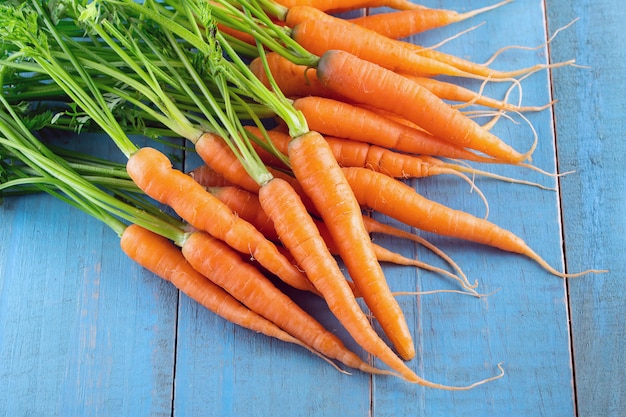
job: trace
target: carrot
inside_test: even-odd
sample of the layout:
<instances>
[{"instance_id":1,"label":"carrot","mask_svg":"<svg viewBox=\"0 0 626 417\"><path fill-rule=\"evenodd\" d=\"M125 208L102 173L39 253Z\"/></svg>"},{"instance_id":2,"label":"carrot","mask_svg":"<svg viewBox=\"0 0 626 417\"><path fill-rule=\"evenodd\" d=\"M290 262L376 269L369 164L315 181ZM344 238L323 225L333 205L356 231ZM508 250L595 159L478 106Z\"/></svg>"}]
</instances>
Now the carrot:
<instances>
[{"instance_id":1,"label":"carrot","mask_svg":"<svg viewBox=\"0 0 626 417\"><path fill-rule=\"evenodd\" d=\"M357 102L372 105L401 116L415 123L435 136L461 147L473 149L507 162L520 163L529 157L531 153L521 154L497 137L484 129L475 122L450 106L429 91L418 84L402 76L370 62L358 58L344 51L331 51L323 55L318 66L317 75L324 85Z\"/></svg>"},{"instance_id":2,"label":"carrot","mask_svg":"<svg viewBox=\"0 0 626 417\"><path fill-rule=\"evenodd\" d=\"M371 246L371 241L363 224L361 211L327 143L321 135L314 131L296 138L290 142L288 153L293 171L306 195L312 200L338 246L339 252L357 288L385 332L401 356L406 359L412 358L415 353L412 339L402 311L388 288L384 275ZM276 226L280 236L280 229Z\"/></svg>"},{"instance_id":3,"label":"carrot","mask_svg":"<svg viewBox=\"0 0 626 417\"><path fill-rule=\"evenodd\" d=\"M379 65L393 71L422 75L442 75L481 79L486 77L472 74L437 60L415 53L412 48L407 47L408 43L388 38L375 32L351 23L342 19L328 15L316 9L301 6L292 8L288 12L286 18L287 25L292 28L291 37L303 47L314 55L321 56L329 50L342 50Z\"/></svg>"},{"instance_id":4,"label":"carrot","mask_svg":"<svg viewBox=\"0 0 626 417\"><path fill-rule=\"evenodd\" d=\"M422 10L427 9L427 7L409 0L343 0L339 1L335 0L280 0L279 3L287 3L292 5L288 7L303 6L310 6L323 11L335 13L342 12L351 11L368 8L386 8L398 10L413 10L417 9Z\"/></svg>"},{"instance_id":5,"label":"carrot","mask_svg":"<svg viewBox=\"0 0 626 417\"><path fill-rule=\"evenodd\" d=\"M379 374L393 374L388 371L380 370L365 363L355 354L347 349L338 337L331 333L275 286L254 267L243 261L239 255L223 242L204 232L194 232L188 236L182 247L182 254L193 268L224 289L243 304L307 345L329 358L338 360L348 366L365 372Z\"/></svg>"},{"instance_id":6,"label":"carrot","mask_svg":"<svg viewBox=\"0 0 626 417\"><path fill-rule=\"evenodd\" d=\"M288 97L300 97L310 95L339 98L338 94L323 86L316 76L316 72L315 68L311 68L304 65L297 65L275 52L271 52L266 55L269 68L278 86L283 94ZM255 58L250 62L249 67L256 76L266 87L271 88L268 78L260 58Z\"/></svg>"},{"instance_id":7,"label":"carrot","mask_svg":"<svg viewBox=\"0 0 626 417\"><path fill-rule=\"evenodd\" d=\"M274 179L263 189L259 197L262 205L270 217L275 218L275 227L281 239L323 296L333 314L337 317L348 332L366 351L374 355L409 380L415 380L413 373L389 348L375 332L357 302L352 291L334 259L326 249L326 245L299 198L285 182L279 179ZM289 218L284 213L292 214Z\"/></svg>"},{"instance_id":8,"label":"carrot","mask_svg":"<svg viewBox=\"0 0 626 417\"><path fill-rule=\"evenodd\" d=\"M394 218L406 224L425 231L466 240L494 247L506 251L524 255L535 261L549 272L559 277L573 277L592 272L600 272L595 269L573 274L566 274L556 270L537 254L517 235L490 222L462 211L453 209L433 201L426 199L409 186L397 180L376 172L361 168L344 168L343 172L360 205L365 206Z\"/></svg>"},{"instance_id":9,"label":"carrot","mask_svg":"<svg viewBox=\"0 0 626 417\"><path fill-rule=\"evenodd\" d=\"M245 254L249 254L268 270L293 287L303 290L311 290L312 286L306 277L278 251L275 245L267 239L249 223L241 219L224 204L209 193L191 177L173 168L168 158L156 149L145 147L132 154L127 163L127 171L135 183L150 197L170 207L181 217L198 230L204 230L216 237L222 239L235 249Z\"/></svg>"},{"instance_id":10,"label":"carrot","mask_svg":"<svg viewBox=\"0 0 626 417\"><path fill-rule=\"evenodd\" d=\"M389 38L396 39L405 38L426 31L466 20L511 2L513 0L505 0L496 4L462 13L452 10L442 9L420 8L373 14L350 19L350 22L376 32Z\"/></svg>"},{"instance_id":11,"label":"carrot","mask_svg":"<svg viewBox=\"0 0 626 417\"><path fill-rule=\"evenodd\" d=\"M178 247L166 238L135 224L126 227L121 236L120 245L123 252L138 264L171 283L189 297L207 309L234 324L279 340L301 346L327 361L341 371L335 364L306 344L281 329L270 321L247 308L220 287L195 270L187 261Z\"/></svg>"},{"instance_id":12,"label":"carrot","mask_svg":"<svg viewBox=\"0 0 626 417\"><path fill-rule=\"evenodd\" d=\"M469 151L460 146L451 143L418 129L410 127L368 109L340 101L317 97L306 97L294 101L294 106L303 113L311 129L327 135L360 141L399 151L422 155L427 155L484 162L494 161L494 158L487 158ZM372 99L372 104L377 107L380 104ZM378 82L371 78L371 83ZM409 110L413 107L405 105Z\"/></svg>"}]
</instances>

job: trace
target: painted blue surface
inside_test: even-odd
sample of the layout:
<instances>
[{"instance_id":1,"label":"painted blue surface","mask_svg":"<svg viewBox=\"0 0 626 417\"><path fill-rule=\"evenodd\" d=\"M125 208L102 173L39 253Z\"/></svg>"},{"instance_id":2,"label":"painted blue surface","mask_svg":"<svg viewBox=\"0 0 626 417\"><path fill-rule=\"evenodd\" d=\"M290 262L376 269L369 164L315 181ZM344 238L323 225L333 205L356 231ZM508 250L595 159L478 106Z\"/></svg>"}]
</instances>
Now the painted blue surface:
<instances>
[{"instance_id":1,"label":"painted blue surface","mask_svg":"<svg viewBox=\"0 0 626 417\"><path fill-rule=\"evenodd\" d=\"M459 31L484 21L482 26L446 43L441 49L481 62L506 45L540 46L553 33L577 17L581 20L558 34L547 49L505 51L495 62L496 68L505 69L572 59L590 68L568 67L539 72L523 81L523 103L536 106L557 98L554 109L528 115L540 138L532 162L550 172L576 171L558 179L520 168L485 167L493 171L559 188L558 192L478 178L476 182L489 199L491 220L521 236L553 266L573 273L591 267L610 269L610 273L562 281L523 257L425 234L455 259L471 279L478 279L482 293L498 291L482 299L449 293L404 297L400 299L415 338L417 357L408 364L422 376L432 381L461 386L496 374L496 364L502 362L507 374L501 379L461 393L414 387L396 379L359 374L342 375L307 352L235 327L200 308L163 281L132 264L119 249L117 236L93 219L44 195L3 200L0 212L0 416L88 415L93 416L395 416L621 416L626 405L625 376L626 305L624 285L624 211L626 203L622 158L626 132L622 120L626 104L621 87L626 48L621 28L625 17L616 1L518 0L488 14L411 40L430 46ZM410 182L429 198L481 215L485 207L467 185L452 176ZM385 267L391 287L399 291L453 289L457 286L434 274L405 267ZM528 149L533 139L529 127L503 120L493 130L520 150ZM441 266L435 256L404 241L375 235L376 242ZM293 295L330 328L345 336L316 299ZM493 3L485 0L432 1L426 5L467 10Z\"/></svg>"}]
</instances>

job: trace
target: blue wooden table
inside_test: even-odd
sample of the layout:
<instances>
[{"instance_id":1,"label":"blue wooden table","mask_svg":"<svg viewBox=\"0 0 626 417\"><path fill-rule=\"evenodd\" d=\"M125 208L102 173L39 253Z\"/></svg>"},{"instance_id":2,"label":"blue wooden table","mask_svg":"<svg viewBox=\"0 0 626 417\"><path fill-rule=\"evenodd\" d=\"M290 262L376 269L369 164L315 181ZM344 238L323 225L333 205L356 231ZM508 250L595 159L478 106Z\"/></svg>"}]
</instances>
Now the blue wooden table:
<instances>
[{"instance_id":1,"label":"blue wooden table","mask_svg":"<svg viewBox=\"0 0 626 417\"><path fill-rule=\"evenodd\" d=\"M197 306L165 282L136 266L120 252L118 238L99 222L45 195L3 200L0 211L0 416L373 416L547 416L614 417L626 415L626 356L625 223L626 195L623 157L626 146L624 79L626 40L623 30L626 13L617 0L518 0L480 17L412 39L429 46L484 21L483 25L444 44L441 49L480 62L505 45L541 46L533 50L509 50L498 57L493 66L504 69L575 59L579 65L538 72L523 81L523 103L536 106L557 99L553 109L527 115L540 139L532 162L548 172L572 172L558 179L520 168L490 167L496 172L556 187L558 191L477 178L476 182L490 200L490 219L520 235L554 266L572 273L589 268L607 268L611 272L564 281L554 277L526 258L452 240L426 236L452 256L488 296L480 299L451 293L399 297L414 335L418 356L408 364L428 380L455 385L466 384L498 373L496 365L502 361L506 374L503 378L462 393L416 387L395 379L361 374L342 375L305 351L235 327ZM482 216L485 210L478 196L458 179L443 177L410 183L428 197ZM397 292L456 288L438 275L405 267L386 267L390 285ZM532 145L533 137L529 125L503 120L493 130L521 151ZM404 242L377 236L377 242L435 264L435 256ZM493 3L487 0L428 0L425 5L467 10ZM299 296L298 300L332 329L344 335L316 299ZM580 19L560 33L545 47L546 39L576 18ZM104 140L88 137L88 145L102 151Z\"/></svg>"}]
</instances>

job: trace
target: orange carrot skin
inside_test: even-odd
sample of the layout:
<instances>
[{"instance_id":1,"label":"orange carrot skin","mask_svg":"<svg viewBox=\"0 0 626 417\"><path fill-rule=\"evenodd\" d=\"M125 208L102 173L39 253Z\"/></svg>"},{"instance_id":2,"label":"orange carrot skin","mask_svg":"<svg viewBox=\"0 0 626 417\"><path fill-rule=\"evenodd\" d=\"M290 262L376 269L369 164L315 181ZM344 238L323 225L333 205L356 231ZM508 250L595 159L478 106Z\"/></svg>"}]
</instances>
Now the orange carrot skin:
<instances>
[{"instance_id":1,"label":"orange carrot skin","mask_svg":"<svg viewBox=\"0 0 626 417\"><path fill-rule=\"evenodd\" d=\"M521 154L501 140L418 84L400 75L372 63L363 60L343 51L330 51L323 55L319 63L317 74L323 84L359 103L371 105L401 116L415 123L433 135L461 147L477 150L498 159L512 163L522 162L527 156Z\"/></svg>"},{"instance_id":2,"label":"orange carrot skin","mask_svg":"<svg viewBox=\"0 0 626 417\"><path fill-rule=\"evenodd\" d=\"M294 339L271 322L248 309L221 288L194 269L183 256L181 250L165 238L148 230L136 225L129 225L121 236L120 244L124 253L140 265L162 278L168 281L192 299L210 311L239 326L288 342L293 343Z\"/></svg>"},{"instance_id":3,"label":"orange carrot skin","mask_svg":"<svg viewBox=\"0 0 626 417\"><path fill-rule=\"evenodd\" d=\"M518 70L511 72L499 71L431 48L427 48L411 43L389 38L376 32L342 19L334 17L314 8L305 6L295 6L290 8L286 18L286 24L293 29L291 36L312 53L321 56L328 50L339 49L350 52L364 59L378 64L394 71L409 73L420 76L430 76L443 75L474 78L493 78L500 79L525 74L529 70Z\"/></svg>"},{"instance_id":4,"label":"orange carrot skin","mask_svg":"<svg viewBox=\"0 0 626 417\"><path fill-rule=\"evenodd\" d=\"M342 168L347 180L360 204L385 214L406 224L425 231L475 242L515 253L528 254L528 248L524 241L513 233L502 228L489 221L427 199L419 194L412 188L400 181L380 173L361 168Z\"/></svg>"},{"instance_id":5,"label":"orange carrot skin","mask_svg":"<svg viewBox=\"0 0 626 417\"><path fill-rule=\"evenodd\" d=\"M293 171L306 195L311 199L328 228L339 250L341 256L359 292L402 358L411 359L415 353L412 338L402 311L388 286L381 267L374 253L371 240L363 223L360 207L346 181L343 173L324 138L318 132L311 132L294 139L290 142L288 152Z\"/></svg>"},{"instance_id":6,"label":"orange carrot skin","mask_svg":"<svg viewBox=\"0 0 626 417\"><path fill-rule=\"evenodd\" d=\"M248 192L240 188L233 186L228 186L224 187L218 187L211 189L212 193L227 205L242 218L251 223L269 239L278 242L280 239L275 228L274 223L266 213L261 205L257 195ZM379 261L384 262L389 262L401 265L415 265L414 260L405 258L397 253L388 250L376 244L372 245ZM328 230L325 224L319 220L313 219L316 226L330 253L334 255L339 255L339 251ZM356 298L361 296L355 294ZM366 227L369 229L366 221ZM353 292L356 290L352 288Z\"/></svg>"},{"instance_id":7,"label":"orange carrot skin","mask_svg":"<svg viewBox=\"0 0 626 417\"><path fill-rule=\"evenodd\" d=\"M280 241L274 227L272 220L268 217L260 203L257 195L236 186L227 186L225 187L218 187L210 189L210 192L225 204L239 216L254 225L266 238L275 242Z\"/></svg>"},{"instance_id":8,"label":"orange carrot skin","mask_svg":"<svg viewBox=\"0 0 626 417\"><path fill-rule=\"evenodd\" d=\"M182 252L185 258L195 269L224 289L243 304L301 341L329 358L336 359L349 366L365 370L370 368L359 357L345 347L341 340L327 330L276 287L254 267L241 260L240 256L222 242L203 232L196 232L191 234L182 247Z\"/></svg>"},{"instance_id":9,"label":"orange carrot skin","mask_svg":"<svg viewBox=\"0 0 626 417\"><path fill-rule=\"evenodd\" d=\"M209 193L191 177L173 168L168 158L156 149L144 147L133 154L129 159L126 166L128 173L137 186L154 199L169 206L182 218L198 230L204 230L225 242L239 252L250 255L268 270L296 288L308 291L313 288L305 276L278 251L275 244L266 239L254 226L240 218L224 204Z\"/></svg>"},{"instance_id":10,"label":"orange carrot skin","mask_svg":"<svg viewBox=\"0 0 626 417\"><path fill-rule=\"evenodd\" d=\"M423 131L405 125L368 109L345 102L323 97L310 96L300 98L294 101L294 107L303 113L306 119L310 129L326 135L344 138L368 143L382 147L415 154L436 156L485 162L486 159L461 147L452 144Z\"/></svg>"},{"instance_id":11,"label":"orange carrot skin","mask_svg":"<svg viewBox=\"0 0 626 417\"><path fill-rule=\"evenodd\" d=\"M259 186L250 175L242 175L242 167L236 156L229 147L222 137L205 132L195 144L195 150L204 162L228 181L232 183L236 183L246 190L257 193Z\"/></svg>"},{"instance_id":12,"label":"orange carrot skin","mask_svg":"<svg viewBox=\"0 0 626 417\"><path fill-rule=\"evenodd\" d=\"M415 3L410 0L369 0L367 3L367 7L386 7L397 10L409 10L420 9L422 10L427 9L425 6Z\"/></svg>"},{"instance_id":13,"label":"orange carrot skin","mask_svg":"<svg viewBox=\"0 0 626 417\"><path fill-rule=\"evenodd\" d=\"M436 79L423 77L418 77L408 74L402 74L411 79L430 91L441 99L464 103L473 103L477 105L481 105L498 109L502 109L516 111L520 111L525 109L512 104L479 94L473 91L456 84L441 81Z\"/></svg>"}]
</instances>

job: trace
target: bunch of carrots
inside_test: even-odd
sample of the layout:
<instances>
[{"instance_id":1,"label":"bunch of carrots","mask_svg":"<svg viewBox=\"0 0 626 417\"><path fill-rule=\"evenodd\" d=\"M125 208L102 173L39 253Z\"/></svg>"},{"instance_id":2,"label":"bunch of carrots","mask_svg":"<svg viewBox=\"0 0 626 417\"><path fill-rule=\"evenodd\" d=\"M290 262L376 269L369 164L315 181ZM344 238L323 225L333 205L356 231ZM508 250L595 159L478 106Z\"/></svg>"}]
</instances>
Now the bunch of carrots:
<instances>
[{"instance_id":1,"label":"bunch of carrots","mask_svg":"<svg viewBox=\"0 0 626 417\"><path fill-rule=\"evenodd\" d=\"M470 182L468 175L484 175L511 181L470 167L467 161L530 167L531 151L519 152L489 130L505 112L537 111L544 108L513 105L435 78L439 75L509 83L517 89L523 76L568 62L503 72L400 40L410 35L475 16L509 2L466 13L431 9L402 0L308 1L306 6L287 0L82 1L32 1L19 5L0 5L3 52L0 68L3 84L0 149L4 171L3 192L45 191L103 221L119 236L123 252L212 311L240 325L301 346L329 361L371 373L397 376L416 384L451 390L467 389L503 376L503 370L489 378L465 386L447 386L422 379L405 363L415 357L414 343L402 311L385 278L381 261L424 267L456 280L465 292L480 296L455 262L424 239L367 217L364 208L376 211L421 230L481 243L530 257L558 277L575 276L556 271L517 236L489 221L426 199L403 182L404 178L451 174ZM126 159L125 165L45 146L34 133L41 128L98 130L109 136ZM318 295L361 348L389 367L381 370L362 360L272 283L274 277L297 289ZM166 154L154 147L137 147L130 138L137 133L151 138L182 137L206 164L189 174L176 169ZM440 255L454 272L400 256L373 243L369 233L386 233L415 241ZM332 13L381 5L399 10L347 21ZM473 104L490 107L494 116L490 124L480 125L462 109ZM370 312L385 334L380 336L368 319ZM164 214L155 203L170 207L176 215Z\"/></svg>"}]
</instances>

